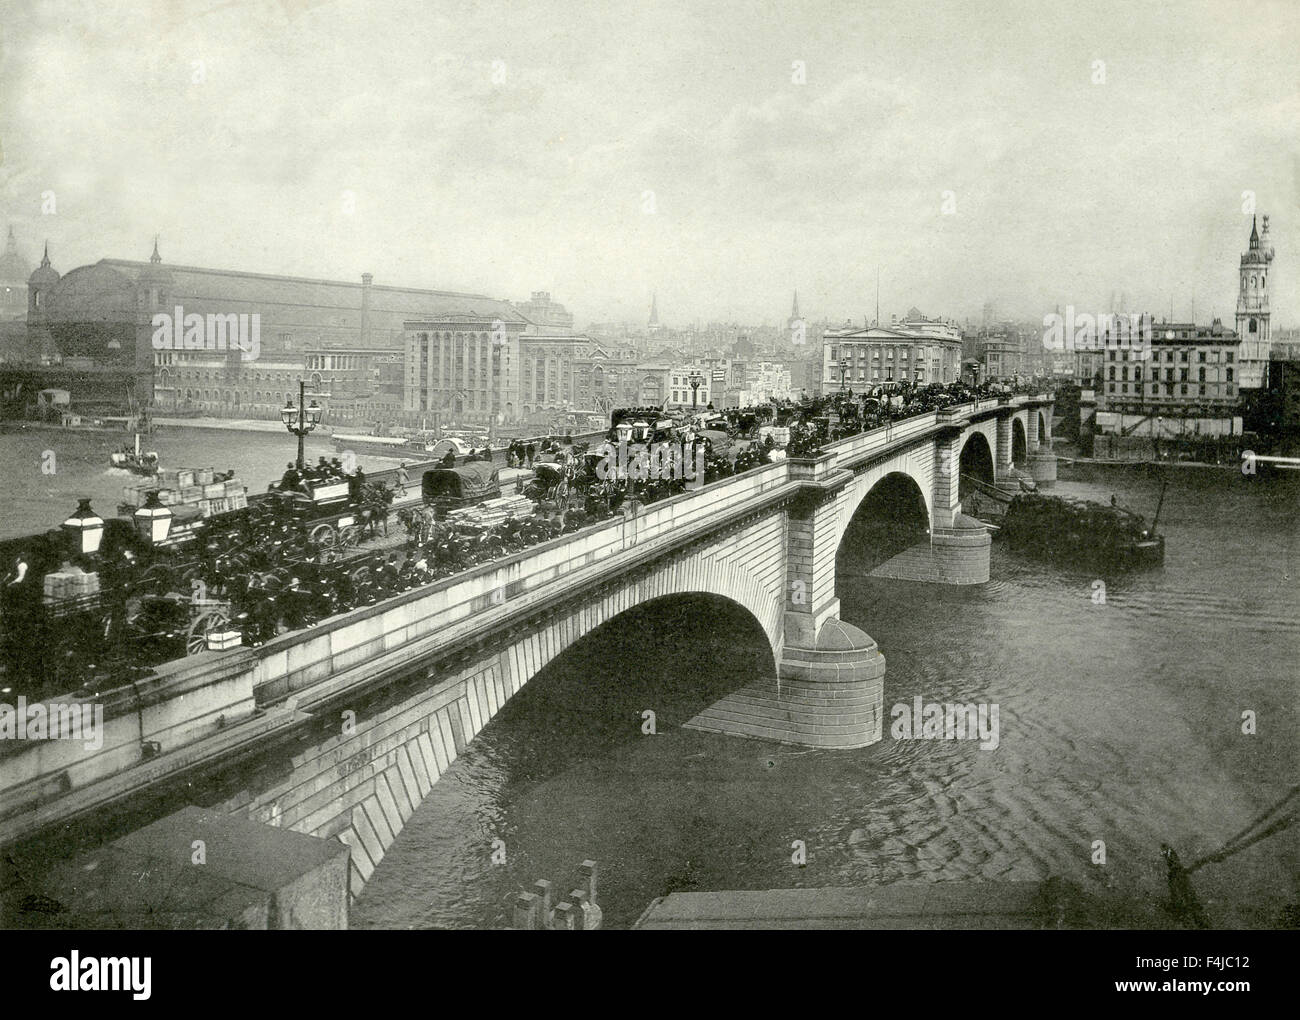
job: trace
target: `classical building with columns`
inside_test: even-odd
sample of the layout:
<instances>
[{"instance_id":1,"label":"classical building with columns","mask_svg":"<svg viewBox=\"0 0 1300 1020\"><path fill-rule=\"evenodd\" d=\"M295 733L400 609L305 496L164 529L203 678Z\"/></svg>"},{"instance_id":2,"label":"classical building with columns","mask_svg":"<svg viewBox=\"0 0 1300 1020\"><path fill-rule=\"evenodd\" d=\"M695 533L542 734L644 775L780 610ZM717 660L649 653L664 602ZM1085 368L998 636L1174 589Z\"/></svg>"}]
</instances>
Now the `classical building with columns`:
<instances>
[{"instance_id":1,"label":"classical building with columns","mask_svg":"<svg viewBox=\"0 0 1300 1020\"><path fill-rule=\"evenodd\" d=\"M877 325L824 332L823 338L822 392L831 392L842 387L859 390L892 381L907 381L920 385L952 383L960 377L962 349L961 331L954 325L940 320L928 320L914 307L903 320L896 319L887 327Z\"/></svg>"}]
</instances>

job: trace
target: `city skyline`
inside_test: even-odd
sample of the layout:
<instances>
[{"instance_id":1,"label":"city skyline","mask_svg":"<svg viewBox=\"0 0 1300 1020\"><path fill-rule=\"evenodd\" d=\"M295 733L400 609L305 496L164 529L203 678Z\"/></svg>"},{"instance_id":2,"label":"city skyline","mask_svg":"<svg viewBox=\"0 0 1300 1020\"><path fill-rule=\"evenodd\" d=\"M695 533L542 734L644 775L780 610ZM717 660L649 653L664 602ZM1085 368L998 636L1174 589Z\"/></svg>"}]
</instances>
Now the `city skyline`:
<instances>
[{"instance_id":1,"label":"city skyline","mask_svg":"<svg viewBox=\"0 0 1300 1020\"><path fill-rule=\"evenodd\" d=\"M748 4L702 13L671 4L653 11L616 6L556 34L544 6L511 17L511 33L477 41L500 10L391 4L386 19L355 3L253 2L83 7L83 31L34 4L17 4L0 64L3 213L30 259L47 240L60 271L107 258L145 259L156 232L167 263L341 280L372 272L377 284L480 293L521 303L532 290L549 290L584 322L644 323L654 293L667 327L712 321L781 324L796 286L808 319L857 322L874 315L876 270L880 271L882 319L916 305L930 315L976 320L990 299L1007 318L1037 320L1060 304L1106 311L1113 291L1158 316L1232 319L1237 265L1255 209L1271 215L1279 268L1300 262L1293 222L1300 157L1291 130L1300 112L1289 55L1300 36L1300 12L1281 4L1248 4L1250 16L1229 18L1208 4L1125 10L1125 32L1099 31L1091 14L1011 4L978 15L943 6L917 32L905 4L865 13L846 6L765 19ZM1300 277L1281 271L1274 298L1280 329L1296 324ZM347 72L339 74L329 58L347 42ZM738 18L752 39L726 31ZM872 60L848 60L859 44Z\"/></svg>"}]
</instances>

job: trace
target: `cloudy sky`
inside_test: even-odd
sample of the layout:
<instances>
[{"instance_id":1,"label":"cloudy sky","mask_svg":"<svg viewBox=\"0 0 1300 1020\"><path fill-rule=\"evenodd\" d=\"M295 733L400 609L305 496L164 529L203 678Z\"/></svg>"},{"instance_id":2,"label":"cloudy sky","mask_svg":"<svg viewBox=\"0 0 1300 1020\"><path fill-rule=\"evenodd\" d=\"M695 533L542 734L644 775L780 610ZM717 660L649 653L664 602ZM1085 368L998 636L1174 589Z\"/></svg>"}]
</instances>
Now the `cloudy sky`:
<instances>
[{"instance_id":1,"label":"cloudy sky","mask_svg":"<svg viewBox=\"0 0 1300 1020\"><path fill-rule=\"evenodd\" d=\"M837 320L873 313L878 268L883 315L915 305L932 315L975 316L989 299L1004 313L1038 317L1058 304L1103 311L1122 293L1131 309L1232 319L1236 262L1250 231L1244 191L1272 216L1276 325L1300 324L1300 4L1292 2L1060 2L687 2L680 0L522 3L371 0L0 0L0 211L32 258L46 236L60 271L105 257L146 258L156 232L167 262L341 279L474 291L517 300L547 289L585 321L643 321L654 290L664 321L783 322L795 287L805 316Z\"/></svg>"}]
</instances>

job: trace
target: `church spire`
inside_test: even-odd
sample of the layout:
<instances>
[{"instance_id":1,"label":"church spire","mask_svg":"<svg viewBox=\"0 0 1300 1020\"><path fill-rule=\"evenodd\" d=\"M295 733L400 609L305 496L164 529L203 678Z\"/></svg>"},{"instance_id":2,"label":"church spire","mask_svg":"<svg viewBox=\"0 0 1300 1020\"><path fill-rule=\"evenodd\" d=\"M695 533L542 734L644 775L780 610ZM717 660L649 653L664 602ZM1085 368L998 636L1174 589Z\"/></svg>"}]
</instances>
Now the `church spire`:
<instances>
[{"instance_id":1,"label":"church spire","mask_svg":"<svg viewBox=\"0 0 1300 1020\"><path fill-rule=\"evenodd\" d=\"M48 239L46 239L44 245L44 253L40 265L47 268L51 266L51 265L48 253ZM11 239L12 237L12 227L11 229Z\"/></svg>"},{"instance_id":2,"label":"church spire","mask_svg":"<svg viewBox=\"0 0 1300 1020\"><path fill-rule=\"evenodd\" d=\"M158 235L155 235L154 247L150 259L150 263L157 264L161 262L161 257L158 248Z\"/></svg>"},{"instance_id":3,"label":"church spire","mask_svg":"<svg viewBox=\"0 0 1300 1020\"><path fill-rule=\"evenodd\" d=\"M6 246L6 254L12 254L16 253L16 241L13 226L9 224Z\"/></svg>"},{"instance_id":4,"label":"church spire","mask_svg":"<svg viewBox=\"0 0 1300 1020\"><path fill-rule=\"evenodd\" d=\"M800 316L797 290L795 290L793 296L793 300L791 316L791 320L798 320Z\"/></svg>"},{"instance_id":5,"label":"church spire","mask_svg":"<svg viewBox=\"0 0 1300 1020\"><path fill-rule=\"evenodd\" d=\"M1253 214L1252 219L1252 229L1249 242L1249 246L1252 251L1259 248L1259 237L1256 226L1256 218Z\"/></svg>"},{"instance_id":6,"label":"church spire","mask_svg":"<svg viewBox=\"0 0 1300 1020\"><path fill-rule=\"evenodd\" d=\"M649 321L648 325L655 326L659 324L657 309L657 293L652 293L652 303L650 313Z\"/></svg>"}]
</instances>

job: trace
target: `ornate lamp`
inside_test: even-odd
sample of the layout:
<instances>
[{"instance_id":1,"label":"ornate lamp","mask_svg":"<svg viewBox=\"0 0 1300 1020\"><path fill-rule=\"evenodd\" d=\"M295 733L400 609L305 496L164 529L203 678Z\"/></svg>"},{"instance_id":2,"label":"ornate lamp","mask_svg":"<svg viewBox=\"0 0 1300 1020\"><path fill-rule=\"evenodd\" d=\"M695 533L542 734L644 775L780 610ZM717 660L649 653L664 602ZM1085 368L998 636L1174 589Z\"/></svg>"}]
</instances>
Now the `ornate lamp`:
<instances>
[{"instance_id":1,"label":"ornate lamp","mask_svg":"<svg viewBox=\"0 0 1300 1020\"><path fill-rule=\"evenodd\" d=\"M173 512L159 501L158 492L155 490L148 493L145 504L136 510L133 517L138 533L147 541L155 545L164 541L169 533L173 518Z\"/></svg>"},{"instance_id":2,"label":"ornate lamp","mask_svg":"<svg viewBox=\"0 0 1300 1020\"><path fill-rule=\"evenodd\" d=\"M79 502L79 507L69 518L62 523L62 528L75 537L79 551L83 554L95 553L99 550L104 532L104 521L91 509L89 498L81 498Z\"/></svg>"},{"instance_id":3,"label":"ornate lamp","mask_svg":"<svg viewBox=\"0 0 1300 1020\"><path fill-rule=\"evenodd\" d=\"M299 402L296 407L290 398L281 410L281 419L287 430L298 438L297 468L301 471L304 467L304 437L316 428L323 416L323 409L314 398L308 406L305 400L305 383L300 379L299 386Z\"/></svg>"}]
</instances>

